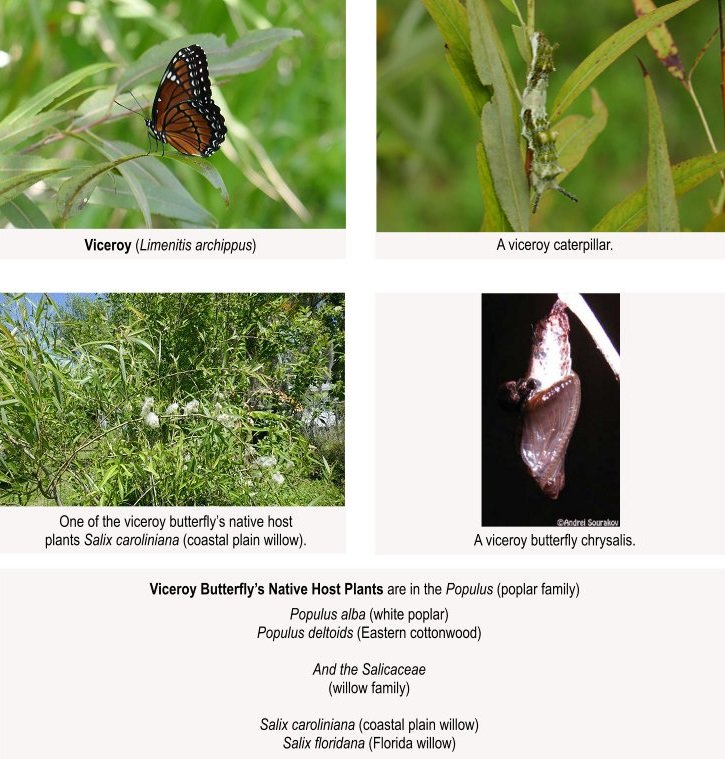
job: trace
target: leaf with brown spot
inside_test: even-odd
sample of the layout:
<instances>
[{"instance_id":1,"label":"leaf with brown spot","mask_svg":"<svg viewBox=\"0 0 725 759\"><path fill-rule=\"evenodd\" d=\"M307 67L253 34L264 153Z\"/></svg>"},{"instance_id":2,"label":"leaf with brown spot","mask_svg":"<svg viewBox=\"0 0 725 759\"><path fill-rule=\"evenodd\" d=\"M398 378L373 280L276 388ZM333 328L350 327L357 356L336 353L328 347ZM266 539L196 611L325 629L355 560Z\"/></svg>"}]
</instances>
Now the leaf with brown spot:
<instances>
[{"instance_id":1,"label":"leaf with brown spot","mask_svg":"<svg viewBox=\"0 0 725 759\"><path fill-rule=\"evenodd\" d=\"M647 39L657 57L673 77L681 81L687 87L687 74L674 40L666 24L662 23L647 33ZM653 0L632 0L636 16L643 16L658 9Z\"/></svg>"}]
</instances>

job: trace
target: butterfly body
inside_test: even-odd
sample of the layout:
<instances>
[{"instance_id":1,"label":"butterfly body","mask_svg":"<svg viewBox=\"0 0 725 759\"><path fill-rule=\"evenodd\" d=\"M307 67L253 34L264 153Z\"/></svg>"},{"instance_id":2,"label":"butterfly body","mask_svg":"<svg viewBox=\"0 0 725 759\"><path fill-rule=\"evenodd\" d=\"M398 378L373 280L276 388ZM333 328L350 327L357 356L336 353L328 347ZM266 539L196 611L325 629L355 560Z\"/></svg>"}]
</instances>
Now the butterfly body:
<instances>
[{"instance_id":1,"label":"butterfly body","mask_svg":"<svg viewBox=\"0 0 725 759\"><path fill-rule=\"evenodd\" d=\"M169 144L181 153L188 155L210 156L221 146L227 130L220 108L213 102L206 55L200 46L192 45L181 49L172 57L159 84L153 104L151 118L145 121L151 137L163 144Z\"/></svg>"}]
</instances>

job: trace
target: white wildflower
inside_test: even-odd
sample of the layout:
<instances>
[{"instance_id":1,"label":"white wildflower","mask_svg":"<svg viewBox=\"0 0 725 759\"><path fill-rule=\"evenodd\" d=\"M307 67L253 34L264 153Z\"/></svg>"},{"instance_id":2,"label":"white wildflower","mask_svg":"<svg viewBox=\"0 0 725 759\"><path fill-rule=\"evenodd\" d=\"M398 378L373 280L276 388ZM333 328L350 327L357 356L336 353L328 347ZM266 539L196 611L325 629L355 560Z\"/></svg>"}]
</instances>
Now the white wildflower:
<instances>
[{"instance_id":1,"label":"white wildflower","mask_svg":"<svg viewBox=\"0 0 725 759\"><path fill-rule=\"evenodd\" d=\"M153 412L148 412L144 417L144 421L146 425L152 428L158 428L160 423L158 415Z\"/></svg>"},{"instance_id":2,"label":"white wildflower","mask_svg":"<svg viewBox=\"0 0 725 759\"><path fill-rule=\"evenodd\" d=\"M215 413L220 414L222 411L222 407L221 403L217 402L216 404L215 402L214 409Z\"/></svg>"},{"instance_id":3,"label":"white wildflower","mask_svg":"<svg viewBox=\"0 0 725 759\"><path fill-rule=\"evenodd\" d=\"M276 465L277 461L276 457L272 456L260 456L255 460L256 465L261 468L268 468Z\"/></svg>"},{"instance_id":4,"label":"white wildflower","mask_svg":"<svg viewBox=\"0 0 725 759\"><path fill-rule=\"evenodd\" d=\"M199 400L190 400L184 407L184 414L187 415L193 414L199 411Z\"/></svg>"},{"instance_id":5,"label":"white wildflower","mask_svg":"<svg viewBox=\"0 0 725 759\"><path fill-rule=\"evenodd\" d=\"M146 397L142 406L141 411L141 416L146 417L152 410L154 403L154 397Z\"/></svg>"},{"instance_id":6,"label":"white wildflower","mask_svg":"<svg viewBox=\"0 0 725 759\"><path fill-rule=\"evenodd\" d=\"M179 404L177 403L172 403L167 406L167 407L165 411L166 414L176 414L179 410Z\"/></svg>"},{"instance_id":7,"label":"white wildflower","mask_svg":"<svg viewBox=\"0 0 725 759\"><path fill-rule=\"evenodd\" d=\"M231 414L221 413L217 417L217 421L225 427L231 429L234 425L234 418Z\"/></svg>"},{"instance_id":8,"label":"white wildflower","mask_svg":"<svg viewBox=\"0 0 725 759\"><path fill-rule=\"evenodd\" d=\"M271 475L271 479L278 485L282 485L283 484L285 480L284 475L278 472L276 472Z\"/></svg>"}]
</instances>

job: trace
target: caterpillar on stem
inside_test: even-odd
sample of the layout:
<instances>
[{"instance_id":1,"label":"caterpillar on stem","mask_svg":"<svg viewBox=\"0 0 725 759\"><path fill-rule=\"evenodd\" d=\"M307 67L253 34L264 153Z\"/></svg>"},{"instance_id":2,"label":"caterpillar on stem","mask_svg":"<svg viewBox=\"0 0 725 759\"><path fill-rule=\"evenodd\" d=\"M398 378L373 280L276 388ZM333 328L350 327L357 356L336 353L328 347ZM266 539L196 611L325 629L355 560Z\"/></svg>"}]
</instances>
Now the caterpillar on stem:
<instances>
[{"instance_id":1,"label":"caterpillar on stem","mask_svg":"<svg viewBox=\"0 0 725 759\"><path fill-rule=\"evenodd\" d=\"M521 118L522 134L528 144L526 168L531 188L534 192L532 213L536 212L540 199L545 191L551 189L559 192L575 202L579 202L577 198L559 185L555 179L566 170L559 165L556 143L558 133L552 130L546 108L546 101L549 77L554 70L553 55L556 45L552 46L542 32L537 32L531 36L532 58L531 66L522 98Z\"/></svg>"}]
</instances>

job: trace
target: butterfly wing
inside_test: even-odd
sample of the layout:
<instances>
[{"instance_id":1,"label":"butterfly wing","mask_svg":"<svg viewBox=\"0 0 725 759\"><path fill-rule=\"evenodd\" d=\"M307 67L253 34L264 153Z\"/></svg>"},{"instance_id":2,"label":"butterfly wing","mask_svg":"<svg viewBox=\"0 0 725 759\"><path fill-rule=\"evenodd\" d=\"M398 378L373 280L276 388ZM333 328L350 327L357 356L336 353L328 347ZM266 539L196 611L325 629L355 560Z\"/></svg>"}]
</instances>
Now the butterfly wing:
<instances>
[{"instance_id":1,"label":"butterfly wing","mask_svg":"<svg viewBox=\"0 0 725 759\"><path fill-rule=\"evenodd\" d=\"M565 482L564 467L565 457L578 415L581 396L579 376L572 373L532 396L527 402L523 411L521 439L521 456L528 468L531 475L545 494L553 499L557 498Z\"/></svg>"},{"instance_id":2,"label":"butterfly wing","mask_svg":"<svg viewBox=\"0 0 725 759\"><path fill-rule=\"evenodd\" d=\"M227 132L221 111L212 99L207 60L204 50L197 44L178 50L169 63L159 85L154 101L151 119L147 123L154 138L171 145L183 154L209 156L219 148Z\"/></svg>"}]
</instances>

